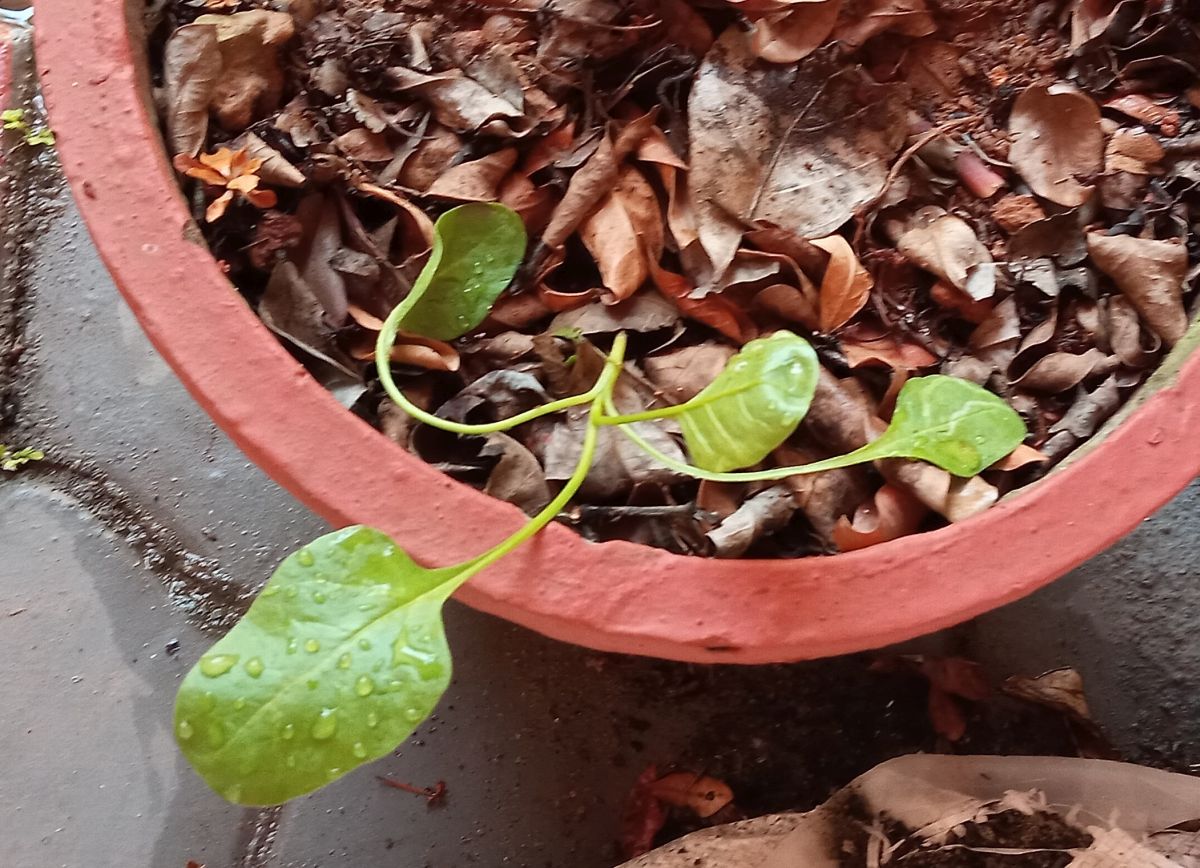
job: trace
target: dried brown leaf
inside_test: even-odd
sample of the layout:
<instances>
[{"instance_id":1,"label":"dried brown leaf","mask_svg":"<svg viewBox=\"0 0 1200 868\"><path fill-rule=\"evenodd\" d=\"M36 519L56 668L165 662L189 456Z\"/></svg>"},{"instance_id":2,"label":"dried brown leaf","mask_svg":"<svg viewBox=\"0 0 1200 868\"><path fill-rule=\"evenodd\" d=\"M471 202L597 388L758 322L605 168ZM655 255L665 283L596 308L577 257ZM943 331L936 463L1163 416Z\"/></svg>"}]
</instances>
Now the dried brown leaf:
<instances>
[{"instance_id":1,"label":"dried brown leaf","mask_svg":"<svg viewBox=\"0 0 1200 868\"><path fill-rule=\"evenodd\" d=\"M820 288L819 315L820 331L829 333L843 326L862 309L869 297L874 283L870 273L862 266L849 243L840 234L813 240L813 245L830 254Z\"/></svg>"},{"instance_id":2,"label":"dried brown leaf","mask_svg":"<svg viewBox=\"0 0 1200 868\"><path fill-rule=\"evenodd\" d=\"M754 23L752 49L756 55L767 61L775 63L794 63L806 57L822 45L832 34L843 0L813 0L792 5L788 10L765 15Z\"/></svg>"},{"instance_id":3,"label":"dried brown leaf","mask_svg":"<svg viewBox=\"0 0 1200 868\"><path fill-rule=\"evenodd\" d=\"M622 166L612 190L579 226L579 237L595 260L600 273L606 302L614 304L632 296L647 279L652 263L657 263L664 252L663 219L655 192L640 172L632 166Z\"/></svg>"},{"instance_id":4,"label":"dried brown leaf","mask_svg":"<svg viewBox=\"0 0 1200 868\"><path fill-rule=\"evenodd\" d=\"M166 122L171 155L195 156L204 148L209 122L209 109L222 67L216 27L200 24L190 24L177 29L166 42L163 52L163 77L167 110Z\"/></svg>"},{"instance_id":5,"label":"dried brown leaf","mask_svg":"<svg viewBox=\"0 0 1200 868\"><path fill-rule=\"evenodd\" d=\"M278 108L283 89L284 78L279 56L279 49L294 36L295 28L292 17L285 13L257 9L226 15L201 15L194 21L195 25L215 27L223 67L212 95L211 107L222 127L231 132L238 132Z\"/></svg>"},{"instance_id":6,"label":"dried brown leaf","mask_svg":"<svg viewBox=\"0 0 1200 868\"><path fill-rule=\"evenodd\" d=\"M498 433L489 435L487 443L480 452L482 456L499 456L499 460L490 473L484 490L487 494L515 505L528 514L536 514L551 500L551 493L541 466L530 450L509 435Z\"/></svg>"},{"instance_id":7,"label":"dried brown leaf","mask_svg":"<svg viewBox=\"0 0 1200 868\"><path fill-rule=\"evenodd\" d=\"M936 26L924 0L849 0L844 6L840 24L833 35L835 39L853 48L859 47L872 37L885 32L912 37L927 36L935 32Z\"/></svg>"},{"instance_id":8,"label":"dried brown leaf","mask_svg":"<svg viewBox=\"0 0 1200 868\"><path fill-rule=\"evenodd\" d=\"M1091 179L1102 170L1104 140L1099 109L1091 97L1060 84L1028 87L1017 99L1009 119L1009 131L1013 139L1008 158L1015 169L1036 194L1063 206L1074 207L1086 202L1092 192Z\"/></svg>"},{"instance_id":9,"label":"dried brown leaf","mask_svg":"<svg viewBox=\"0 0 1200 868\"><path fill-rule=\"evenodd\" d=\"M714 555L719 558L733 558L742 556L754 542L784 527L790 520L797 508L790 489L787 485L777 484L747 499L735 512L706 534L714 548Z\"/></svg>"},{"instance_id":10,"label":"dried brown leaf","mask_svg":"<svg viewBox=\"0 0 1200 868\"><path fill-rule=\"evenodd\" d=\"M1024 373L1013 381L1013 385L1024 390L1054 394L1069 390L1088 378L1107 375L1118 365L1118 359L1098 349L1092 348L1081 353L1051 352L1037 361Z\"/></svg>"},{"instance_id":11,"label":"dried brown leaf","mask_svg":"<svg viewBox=\"0 0 1200 868\"><path fill-rule=\"evenodd\" d=\"M859 504L851 520L844 516L838 518L832 530L832 540L840 551L852 551L889 541L916 532L929 509L913 495L893 485L887 484L880 488L870 500Z\"/></svg>"},{"instance_id":12,"label":"dried brown leaf","mask_svg":"<svg viewBox=\"0 0 1200 868\"><path fill-rule=\"evenodd\" d=\"M733 801L733 792L724 781L710 776L700 775L689 772L676 772L660 778L649 785L649 792L659 800L673 806L687 808L701 818L708 818L722 809Z\"/></svg>"},{"instance_id":13,"label":"dried brown leaf","mask_svg":"<svg viewBox=\"0 0 1200 868\"><path fill-rule=\"evenodd\" d=\"M833 65L830 59L816 54L793 66L767 66L755 60L749 37L734 26L717 41L699 68L688 105L691 170L688 177L689 191L697 213L700 241L711 265L711 276L697 274L706 290L722 285L747 227L760 220L787 227L803 237L827 236L850 218L856 208L874 199L884 187L889 164L905 137L905 112L901 86L872 84L856 70Z\"/></svg>"},{"instance_id":14,"label":"dried brown leaf","mask_svg":"<svg viewBox=\"0 0 1200 868\"><path fill-rule=\"evenodd\" d=\"M904 219L887 221L885 229L901 253L915 264L939 277L977 301L991 297L995 291L995 275L992 257L966 221L937 206L924 206Z\"/></svg>"},{"instance_id":15,"label":"dried brown leaf","mask_svg":"<svg viewBox=\"0 0 1200 868\"><path fill-rule=\"evenodd\" d=\"M1101 232L1089 232L1087 236L1088 254L1097 267L1110 277L1151 328L1169 346L1173 346L1187 330L1188 318L1183 303L1183 286L1188 267L1187 247L1177 242L1136 238L1126 235L1106 235Z\"/></svg>"},{"instance_id":16,"label":"dried brown leaf","mask_svg":"<svg viewBox=\"0 0 1200 868\"><path fill-rule=\"evenodd\" d=\"M501 186L517 161L518 154L515 148L505 148L476 160L458 164L450 168L425 190L428 195L452 200L458 202L494 202L499 199Z\"/></svg>"},{"instance_id":17,"label":"dried brown leaf","mask_svg":"<svg viewBox=\"0 0 1200 868\"><path fill-rule=\"evenodd\" d=\"M668 402L674 404L684 403L694 397L723 371L730 358L735 354L733 348L712 341L646 357L641 363L648 379Z\"/></svg>"}]
</instances>

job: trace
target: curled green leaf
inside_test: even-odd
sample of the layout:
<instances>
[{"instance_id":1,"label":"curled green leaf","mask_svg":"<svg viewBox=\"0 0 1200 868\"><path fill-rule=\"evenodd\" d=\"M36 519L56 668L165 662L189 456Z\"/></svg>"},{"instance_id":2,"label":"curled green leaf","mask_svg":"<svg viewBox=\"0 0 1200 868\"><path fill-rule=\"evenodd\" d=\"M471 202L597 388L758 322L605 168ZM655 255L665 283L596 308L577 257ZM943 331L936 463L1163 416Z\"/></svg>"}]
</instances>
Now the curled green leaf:
<instances>
[{"instance_id":1,"label":"curled green leaf","mask_svg":"<svg viewBox=\"0 0 1200 868\"><path fill-rule=\"evenodd\" d=\"M807 341L788 331L779 331L770 336L749 342L708 386L679 409L680 424L693 461L702 469L719 472L750 466L760 461L790 436L807 412L817 384L819 364L815 351Z\"/></svg>"},{"instance_id":2,"label":"curled green leaf","mask_svg":"<svg viewBox=\"0 0 1200 868\"><path fill-rule=\"evenodd\" d=\"M399 324L403 330L439 340L452 340L477 327L486 317L500 295L511 281L524 256L527 240L524 224L517 213L503 205L491 203L472 203L453 208L436 221L434 244L430 259L414 284L412 292L418 299Z\"/></svg>"},{"instance_id":3,"label":"curled green leaf","mask_svg":"<svg viewBox=\"0 0 1200 868\"><path fill-rule=\"evenodd\" d=\"M909 380L899 392L891 423L883 435L854 454L871 459L901 457L927 461L957 476L968 477L975 475L1010 453L1022 442L1027 432L1020 415L1001 398L974 383L950 376L933 375Z\"/></svg>"},{"instance_id":4,"label":"curled green leaf","mask_svg":"<svg viewBox=\"0 0 1200 868\"><path fill-rule=\"evenodd\" d=\"M452 665L441 618L442 603L466 566L429 570L418 565L385 534L365 527L351 527L324 536L284 560L240 622L205 654L184 679L175 702L175 737L187 759L212 788L234 803L249 805L277 804L319 788L364 763L387 755L431 713L449 683Z\"/></svg>"}]
</instances>

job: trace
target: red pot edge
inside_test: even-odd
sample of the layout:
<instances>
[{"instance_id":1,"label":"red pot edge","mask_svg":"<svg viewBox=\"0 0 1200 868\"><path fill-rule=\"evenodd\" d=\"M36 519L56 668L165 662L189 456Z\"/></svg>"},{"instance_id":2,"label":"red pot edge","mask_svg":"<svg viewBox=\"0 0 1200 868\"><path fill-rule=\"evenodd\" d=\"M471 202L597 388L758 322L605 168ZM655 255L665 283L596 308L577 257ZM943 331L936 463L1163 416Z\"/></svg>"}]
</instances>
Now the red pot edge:
<instances>
[{"instance_id":1,"label":"red pot edge","mask_svg":"<svg viewBox=\"0 0 1200 868\"><path fill-rule=\"evenodd\" d=\"M719 561L679 556L627 543L588 544L563 527L553 527L525 549L475 579L457 595L468 604L565 641L600 649L697 662L765 663L807 659L874 648L943 628L1029 594L1106 547L1178 491L1200 470L1200 451L1192 448L1189 434L1200 420L1200 358L1192 356L1172 385L1153 396L1104 442L1051 478L964 523L855 553L794 561ZM81 8L76 0L36 0L38 62L66 174L105 263L151 340L197 400L253 461L306 504L335 524L372 523L389 532L423 563L445 563L468 557L517 527L518 511L443 477L346 412L267 333L204 249L185 240L187 212L142 99L124 9L114 1ZM440 525L448 515L467 531L448 535ZM1077 512L1090 519L1081 531L1065 533ZM403 495L405 488L421 491L421 499Z\"/></svg>"}]
</instances>

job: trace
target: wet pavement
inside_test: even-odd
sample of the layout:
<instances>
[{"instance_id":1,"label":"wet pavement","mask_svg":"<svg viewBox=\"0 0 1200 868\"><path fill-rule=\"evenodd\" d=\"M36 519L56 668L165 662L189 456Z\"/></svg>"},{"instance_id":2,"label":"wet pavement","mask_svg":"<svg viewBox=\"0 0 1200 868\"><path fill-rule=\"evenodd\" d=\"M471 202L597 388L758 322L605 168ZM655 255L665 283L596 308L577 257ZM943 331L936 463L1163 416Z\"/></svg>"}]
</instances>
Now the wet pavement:
<instances>
[{"instance_id":1,"label":"wet pavement","mask_svg":"<svg viewBox=\"0 0 1200 868\"><path fill-rule=\"evenodd\" d=\"M807 806L878 761L929 742L920 685L870 672L866 656L781 667L700 667L600 654L554 642L452 603L446 619L458 669L438 714L393 756L277 811L236 810L208 791L180 758L170 736L170 711L176 682L286 553L327 528L249 463L209 422L147 343L101 265L50 157L19 149L7 165L5 278L0 288L0 442L45 448L48 460L0 477L0 820L6 868L111 865L182 868L190 858L211 868L227 866L612 866L622 798L645 764L681 762L725 773L747 812ZM1035 596L917 645L979 658L998 677L1073 664L1083 672L1097 720L1128 758L1184 768L1200 763L1200 550L1200 486L1195 485L1112 550ZM379 784L381 773L424 787L444 779L450 795L441 807ZM1038 738L1016 730L1002 744L1013 751Z\"/></svg>"}]
</instances>

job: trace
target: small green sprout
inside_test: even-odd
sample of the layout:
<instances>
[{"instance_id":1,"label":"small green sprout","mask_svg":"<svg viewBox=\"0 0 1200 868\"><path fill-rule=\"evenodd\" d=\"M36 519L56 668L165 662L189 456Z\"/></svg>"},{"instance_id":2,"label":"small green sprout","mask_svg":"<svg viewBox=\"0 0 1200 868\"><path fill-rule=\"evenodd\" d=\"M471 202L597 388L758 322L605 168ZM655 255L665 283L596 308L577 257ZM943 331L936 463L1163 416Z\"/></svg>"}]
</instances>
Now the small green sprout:
<instances>
[{"instance_id":1,"label":"small green sprout","mask_svg":"<svg viewBox=\"0 0 1200 868\"><path fill-rule=\"evenodd\" d=\"M4 444L0 444L0 470L14 472L30 462L39 461L45 459L45 453L40 450L28 447L16 450L12 450Z\"/></svg>"},{"instance_id":2,"label":"small green sprout","mask_svg":"<svg viewBox=\"0 0 1200 868\"><path fill-rule=\"evenodd\" d=\"M34 127L28 120L28 111L22 107L0 111L0 123L3 129L17 131L21 136L24 144L33 147L54 145L56 140L53 132L48 127Z\"/></svg>"}]
</instances>

